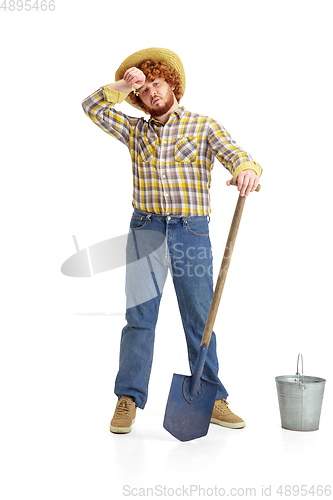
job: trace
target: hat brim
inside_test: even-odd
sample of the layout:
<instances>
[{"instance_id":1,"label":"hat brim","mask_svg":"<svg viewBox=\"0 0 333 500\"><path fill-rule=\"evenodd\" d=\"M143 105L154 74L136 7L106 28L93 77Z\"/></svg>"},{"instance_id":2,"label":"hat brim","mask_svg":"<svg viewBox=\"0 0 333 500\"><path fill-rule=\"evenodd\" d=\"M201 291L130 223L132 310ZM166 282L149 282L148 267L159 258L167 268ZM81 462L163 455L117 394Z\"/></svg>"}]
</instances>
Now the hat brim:
<instances>
[{"instance_id":1,"label":"hat brim","mask_svg":"<svg viewBox=\"0 0 333 500\"><path fill-rule=\"evenodd\" d=\"M160 62L163 61L178 72L180 76L182 84L182 91L180 99L184 96L186 81L184 68L179 56L169 49L161 48L149 48L134 53L124 60L115 73L115 81L121 80L128 69L132 67L138 67L143 62L149 59ZM133 103L128 96L125 100L131 105L138 109L143 110L138 106Z\"/></svg>"}]
</instances>

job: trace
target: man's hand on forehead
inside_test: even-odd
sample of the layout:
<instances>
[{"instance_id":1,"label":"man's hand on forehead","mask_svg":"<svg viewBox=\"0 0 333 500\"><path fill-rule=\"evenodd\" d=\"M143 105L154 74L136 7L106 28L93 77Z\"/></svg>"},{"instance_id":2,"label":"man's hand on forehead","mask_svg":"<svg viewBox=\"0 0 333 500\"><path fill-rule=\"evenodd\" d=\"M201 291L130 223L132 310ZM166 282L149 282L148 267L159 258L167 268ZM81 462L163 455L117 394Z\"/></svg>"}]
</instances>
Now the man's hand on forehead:
<instances>
[{"instance_id":1,"label":"man's hand on forehead","mask_svg":"<svg viewBox=\"0 0 333 500\"><path fill-rule=\"evenodd\" d=\"M130 85L136 89L140 88L144 85L146 78L143 72L139 69L135 67L132 67L126 71L123 77L123 80L129 85Z\"/></svg>"}]
</instances>

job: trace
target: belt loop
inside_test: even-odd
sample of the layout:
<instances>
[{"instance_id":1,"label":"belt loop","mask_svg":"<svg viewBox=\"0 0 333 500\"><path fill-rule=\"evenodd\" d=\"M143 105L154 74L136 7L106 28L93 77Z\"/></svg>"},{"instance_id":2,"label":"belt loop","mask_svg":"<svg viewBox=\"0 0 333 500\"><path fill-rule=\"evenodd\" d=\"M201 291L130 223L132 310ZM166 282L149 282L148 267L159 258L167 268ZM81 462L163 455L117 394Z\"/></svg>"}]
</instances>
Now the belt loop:
<instances>
[{"instance_id":1,"label":"belt loop","mask_svg":"<svg viewBox=\"0 0 333 500\"><path fill-rule=\"evenodd\" d=\"M185 228L185 226L187 223L187 217L182 217L181 220L183 228L184 226Z\"/></svg>"},{"instance_id":2,"label":"belt loop","mask_svg":"<svg viewBox=\"0 0 333 500\"><path fill-rule=\"evenodd\" d=\"M146 217L147 221L150 222L151 222L151 219L152 215L150 212Z\"/></svg>"}]
</instances>

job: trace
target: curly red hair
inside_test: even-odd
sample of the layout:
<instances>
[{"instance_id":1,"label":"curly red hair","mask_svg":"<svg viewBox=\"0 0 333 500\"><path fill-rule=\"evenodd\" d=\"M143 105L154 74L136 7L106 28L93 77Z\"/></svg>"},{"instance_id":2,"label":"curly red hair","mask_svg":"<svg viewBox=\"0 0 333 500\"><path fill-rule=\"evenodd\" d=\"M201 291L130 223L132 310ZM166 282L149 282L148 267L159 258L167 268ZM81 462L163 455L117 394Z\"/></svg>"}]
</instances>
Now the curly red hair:
<instances>
[{"instance_id":1,"label":"curly red hair","mask_svg":"<svg viewBox=\"0 0 333 500\"><path fill-rule=\"evenodd\" d=\"M162 61L155 61L148 59L139 65L138 67L145 75L147 80L151 82L158 78L164 78L167 83L172 87L174 87L173 91L176 98L177 102L179 102L182 96L182 85L181 78L178 72L166 63ZM147 112L143 103L140 97L131 92L129 95L129 97L132 103L140 107L143 111Z\"/></svg>"}]
</instances>

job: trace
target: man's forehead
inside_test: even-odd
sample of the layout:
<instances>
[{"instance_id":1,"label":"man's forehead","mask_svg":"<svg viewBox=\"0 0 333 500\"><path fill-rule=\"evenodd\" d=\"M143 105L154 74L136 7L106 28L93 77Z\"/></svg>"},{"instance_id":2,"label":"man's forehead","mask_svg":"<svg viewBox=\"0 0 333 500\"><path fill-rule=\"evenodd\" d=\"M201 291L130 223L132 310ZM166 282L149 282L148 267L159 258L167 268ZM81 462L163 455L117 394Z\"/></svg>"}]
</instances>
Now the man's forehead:
<instances>
[{"instance_id":1,"label":"man's forehead","mask_svg":"<svg viewBox=\"0 0 333 500\"><path fill-rule=\"evenodd\" d=\"M145 83L144 84L141 88L143 88L148 85L151 84L155 83L153 82L165 81L165 79L161 77L157 77L159 78L150 79L146 79Z\"/></svg>"}]
</instances>

